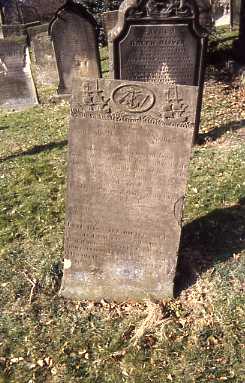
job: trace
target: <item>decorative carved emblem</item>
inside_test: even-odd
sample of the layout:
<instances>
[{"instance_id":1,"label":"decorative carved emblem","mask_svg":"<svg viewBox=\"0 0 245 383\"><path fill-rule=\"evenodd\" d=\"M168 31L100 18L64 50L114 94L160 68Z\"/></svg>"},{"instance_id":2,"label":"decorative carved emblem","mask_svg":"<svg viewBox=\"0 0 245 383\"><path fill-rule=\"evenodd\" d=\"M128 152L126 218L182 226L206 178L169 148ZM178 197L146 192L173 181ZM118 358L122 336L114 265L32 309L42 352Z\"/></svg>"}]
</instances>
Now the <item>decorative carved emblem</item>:
<instances>
[{"instance_id":1,"label":"decorative carved emblem","mask_svg":"<svg viewBox=\"0 0 245 383\"><path fill-rule=\"evenodd\" d=\"M174 121L178 123L183 123L187 121L189 116L187 112L188 106L183 102L183 98L179 97L177 87L173 87L175 88L169 88L166 95L167 101L163 108L163 120L167 122Z\"/></svg>"},{"instance_id":2,"label":"decorative carved emblem","mask_svg":"<svg viewBox=\"0 0 245 383\"><path fill-rule=\"evenodd\" d=\"M110 112L109 101L110 103L110 98L106 98L104 95L104 91L99 89L99 87L98 80L95 84L93 81L89 82L90 81L83 83L82 96L82 106L84 111L91 112L103 112L108 113Z\"/></svg>"},{"instance_id":3,"label":"decorative carved emblem","mask_svg":"<svg viewBox=\"0 0 245 383\"><path fill-rule=\"evenodd\" d=\"M123 110L127 112L140 113L146 112L152 108L155 102L155 96L148 88L137 85L122 85L113 92L112 98L115 104L119 106Z\"/></svg>"}]
</instances>

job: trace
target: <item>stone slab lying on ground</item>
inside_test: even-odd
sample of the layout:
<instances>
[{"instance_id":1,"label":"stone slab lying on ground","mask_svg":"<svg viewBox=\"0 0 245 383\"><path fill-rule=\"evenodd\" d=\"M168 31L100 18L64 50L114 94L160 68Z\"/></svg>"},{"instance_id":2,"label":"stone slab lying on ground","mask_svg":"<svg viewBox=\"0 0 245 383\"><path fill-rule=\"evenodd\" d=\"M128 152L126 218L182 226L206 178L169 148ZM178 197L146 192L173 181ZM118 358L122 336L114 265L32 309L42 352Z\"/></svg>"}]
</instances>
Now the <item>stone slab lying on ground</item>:
<instances>
[{"instance_id":1,"label":"stone slab lying on ground","mask_svg":"<svg viewBox=\"0 0 245 383\"><path fill-rule=\"evenodd\" d=\"M140 299L172 296L181 229L183 202L187 183L188 169L193 139L198 89L194 87L157 85L146 83L99 79L81 79L77 79L72 99L69 141L69 159L64 272L61 294L66 298L99 300L104 299L121 301L130 298Z\"/></svg>"}]
</instances>

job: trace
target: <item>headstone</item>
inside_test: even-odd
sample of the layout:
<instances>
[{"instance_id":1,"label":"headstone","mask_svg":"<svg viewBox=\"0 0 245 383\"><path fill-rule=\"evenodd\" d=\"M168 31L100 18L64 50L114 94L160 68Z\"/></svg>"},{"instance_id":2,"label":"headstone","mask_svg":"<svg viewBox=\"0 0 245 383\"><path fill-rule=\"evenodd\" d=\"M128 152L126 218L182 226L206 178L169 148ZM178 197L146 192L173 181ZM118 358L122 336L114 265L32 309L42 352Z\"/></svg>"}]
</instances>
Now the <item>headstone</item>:
<instances>
[{"instance_id":1,"label":"headstone","mask_svg":"<svg viewBox=\"0 0 245 383\"><path fill-rule=\"evenodd\" d=\"M3 18L4 24L17 24L22 22L21 17L17 1L13 0L5 0L2 5Z\"/></svg>"},{"instance_id":2,"label":"headstone","mask_svg":"<svg viewBox=\"0 0 245 383\"><path fill-rule=\"evenodd\" d=\"M197 4L192 0L160 2L155 0L125 0L119 9L118 22L114 29L109 34L109 41L110 67L111 77L117 79L125 79L135 81L146 81L159 84L174 84L199 86L199 98L195 138L198 135L204 79L204 60L206 51L207 35L199 24L199 14Z\"/></svg>"},{"instance_id":3,"label":"headstone","mask_svg":"<svg viewBox=\"0 0 245 383\"><path fill-rule=\"evenodd\" d=\"M76 81L76 86L72 99L70 132L69 137L69 164L67 208L65 240L65 254L64 273L61 294L67 298L100 300L104 299L121 301L127 299L161 298L173 295L173 284L181 231L182 211L193 137L197 97L197 88L188 86L172 86L104 79L81 79Z\"/></svg>"},{"instance_id":4,"label":"headstone","mask_svg":"<svg viewBox=\"0 0 245 383\"><path fill-rule=\"evenodd\" d=\"M5 108L12 108L16 110L23 109L38 104L37 96L35 86L34 84L30 67L30 60L29 51L25 43L20 41L0 40L0 90L1 88L0 97L0 107Z\"/></svg>"},{"instance_id":5,"label":"headstone","mask_svg":"<svg viewBox=\"0 0 245 383\"><path fill-rule=\"evenodd\" d=\"M58 84L58 71L57 67L55 54L52 42L48 32L49 24L45 24L31 28L28 28L28 33L31 44L36 77L38 84L45 85Z\"/></svg>"},{"instance_id":6,"label":"headstone","mask_svg":"<svg viewBox=\"0 0 245 383\"><path fill-rule=\"evenodd\" d=\"M118 23L114 29L110 32L110 44L112 45L111 72L113 78L137 81L148 81L156 83L190 85L200 85L203 75L203 60L205 41L202 31L197 29L198 25L198 12L194 2L188 0L183 2L174 2L162 3L152 0L137 2L137 0L125 0L119 10Z\"/></svg>"},{"instance_id":7,"label":"headstone","mask_svg":"<svg viewBox=\"0 0 245 383\"><path fill-rule=\"evenodd\" d=\"M72 81L74 72L79 71L81 76L101 77L101 72L97 36L96 29L97 25L95 20L87 11L83 6L68 2L64 8L58 12L55 19L51 24L50 31L54 47L58 69L60 81L58 89L58 94L70 94L72 90Z\"/></svg>"},{"instance_id":8,"label":"headstone","mask_svg":"<svg viewBox=\"0 0 245 383\"><path fill-rule=\"evenodd\" d=\"M101 15L102 19L102 23L106 34L107 37L109 33L109 31L113 29L117 23L118 17L118 10L113 11L105 12Z\"/></svg>"}]
</instances>

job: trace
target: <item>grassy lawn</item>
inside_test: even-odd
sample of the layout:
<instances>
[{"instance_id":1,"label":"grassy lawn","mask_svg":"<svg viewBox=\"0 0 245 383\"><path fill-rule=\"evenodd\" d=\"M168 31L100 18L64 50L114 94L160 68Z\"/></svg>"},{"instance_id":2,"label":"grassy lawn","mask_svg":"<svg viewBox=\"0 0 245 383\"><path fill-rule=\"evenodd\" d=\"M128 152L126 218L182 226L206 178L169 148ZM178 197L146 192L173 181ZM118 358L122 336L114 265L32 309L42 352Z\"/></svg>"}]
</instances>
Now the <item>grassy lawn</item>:
<instances>
[{"instance_id":1,"label":"grassy lawn","mask_svg":"<svg viewBox=\"0 0 245 383\"><path fill-rule=\"evenodd\" d=\"M69 107L65 102L58 104L48 102L52 89L41 89L41 105L24 112L12 113L0 112L0 311L0 383L71 383L75 382L94 383L184 383L229 382L244 383L244 313L245 213L245 150L244 115L245 97L244 89L235 81L222 81L215 69L210 67L211 75L206 84L200 144L193 149L183 231L176 282L176 298L167 301L138 303L133 301L119 304L68 301L58 296L62 273L64 217L64 201L66 178Z\"/></svg>"}]
</instances>

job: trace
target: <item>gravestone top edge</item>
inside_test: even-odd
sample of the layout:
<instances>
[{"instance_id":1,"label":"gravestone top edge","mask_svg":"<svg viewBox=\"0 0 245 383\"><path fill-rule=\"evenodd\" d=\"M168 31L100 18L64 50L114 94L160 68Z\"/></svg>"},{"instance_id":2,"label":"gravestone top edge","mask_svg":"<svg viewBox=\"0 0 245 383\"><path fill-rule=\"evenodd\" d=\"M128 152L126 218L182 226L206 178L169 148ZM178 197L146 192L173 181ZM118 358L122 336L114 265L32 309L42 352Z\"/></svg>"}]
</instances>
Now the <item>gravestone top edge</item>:
<instances>
[{"instance_id":1,"label":"gravestone top edge","mask_svg":"<svg viewBox=\"0 0 245 383\"><path fill-rule=\"evenodd\" d=\"M47 32L48 34L49 27L49 23L44 23L46 24L37 25L32 27L28 27L27 30L28 35L32 36L31 37L36 35L40 33L44 33Z\"/></svg>"},{"instance_id":2,"label":"gravestone top edge","mask_svg":"<svg viewBox=\"0 0 245 383\"><path fill-rule=\"evenodd\" d=\"M202 27L199 22L199 9L195 0L176 0L164 1L161 3L154 4L154 0L125 0L121 5L118 11L118 23L108 34L109 41L112 42L118 38L126 27L126 24L130 24L139 23L143 21L152 24L157 22L163 24L167 22L174 23L185 23L192 24L193 30L197 37L202 38L207 38L209 34L208 30ZM157 6L159 8L153 8Z\"/></svg>"},{"instance_id":3,"label":"gravestone top edge","mask_svg":"<svg viewBox=\"0 0 245 383\"><path fill-rule=\"evenodd\" d=\"M162 117L159 117L159 113L155 114L155 108L157 95L163 97L168 92L177 96L177 104L183 101L179 93L183 94L193 92L193 98L198 96L199 90L198 86L172 84L157 84L138 81L131 81L116 79L108 79L100 78L96 79L89 77L79 77L76 71L73 80L73 88L70 103L70 109L71 115L74 119L81 118L89 118L101 120L120 121L136 124L145 122L150 124L162 126L166 123L170 125L172 120L165 121ZM147 103L146 101L143 108L126 108L119 105L116 94L128 89L136 94L141 93L146 95ZM87 111L80 101L80 98L91 99L96 92L102 100L100 104L104 107L101 110L99 103L97 110L93 111L92 103ZM186 114L185 120L177 123L182 128L189 128L195 123L195 119ZM108 87L115 89L109 97L104 97ZM120 115L113 111L120 109ZM95 88L91 92L89 89ZM170 99L169 104L173 103ZM197 112L194 110L193 115Z\"/></svg>"},{"instance_id":4,"label":"gravestone top edge","mask_svg":"<svg viewBox=\"0 0 245 383\"><path fill-rule=\"evenodd\" d=\"M54 16L49 25L49 36L50 34L51 36L53 27L60 17L61 19L64 12L73 13L77 14L78 16L87 18L90 23L92 23L98 30L98 24L96 20L92 14L88 11L86 7L79 3L75 3L68 1L65 5L58 9Z\"/></svg>"}]
</instances>

